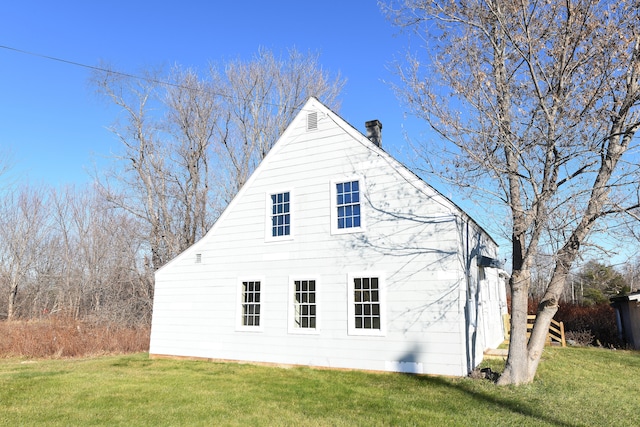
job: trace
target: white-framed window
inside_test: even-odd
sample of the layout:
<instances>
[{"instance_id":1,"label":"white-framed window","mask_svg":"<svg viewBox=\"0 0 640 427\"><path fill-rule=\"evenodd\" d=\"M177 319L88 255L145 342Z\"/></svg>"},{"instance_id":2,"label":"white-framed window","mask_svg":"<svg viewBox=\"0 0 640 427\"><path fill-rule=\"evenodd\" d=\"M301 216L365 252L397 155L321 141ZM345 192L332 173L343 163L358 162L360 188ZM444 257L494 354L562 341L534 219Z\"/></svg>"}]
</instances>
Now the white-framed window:
<instances>
[{"instance_id":1,"label":"white-framed window","mask_svg":"<svg viewBox=\"0 0 640 427\"><path fill-rule=\"evenodd\" d=\"M302 276L298 277L290 277L289 296L289 333L317 333L319 329L318 306L318 281L316 277L312 276Z\"/></svg>"},{"instance_id":2,"label":"white-framed window","mask_svg":"<svg viewBox=\"0 0 640 427\"><path fill-rule=\"evenodd\" d=\"M240 279L238 285L238 329L243 330L262 330L262 306L263 284L264 280L261 278L253 278L251 279Z\"/></svg>"},{"instance_id":3,"label":"white-framed window","mask_svg":"<svg viewBox=\"0 0 640 427\"><path fill-rule=\"evenodd\" d=\"M365 272L363 273L354 273L348 274L348 333L351 335L385 335L386 329L385 294L384 277L381 273L371 272Z\"/></svg>"},{"instance_id":4,"label":"white-framed window","mask_svg":"<svg viewBox=\"0 0 640 427\"><path fill-rule=\"evenodd\" d=\"M289 189L267 192L266 198L266 210L267 214L265 228L265 241L279 241L292 239L293 235L293 226L292 222L293 216L293 191Z\"/></svg>"},{"instance_id":5,"label":"white-framed window","mask_svg":"<svg viewBox=\"0 0 640 427\"><path fill-rule=\"evenodd\" d=\"M360 177L349 177L344 179L331 181L331 234L339 234L359 232L365 230L365 221L363 209L364 178Z\"/></svg>"}]
</instances>

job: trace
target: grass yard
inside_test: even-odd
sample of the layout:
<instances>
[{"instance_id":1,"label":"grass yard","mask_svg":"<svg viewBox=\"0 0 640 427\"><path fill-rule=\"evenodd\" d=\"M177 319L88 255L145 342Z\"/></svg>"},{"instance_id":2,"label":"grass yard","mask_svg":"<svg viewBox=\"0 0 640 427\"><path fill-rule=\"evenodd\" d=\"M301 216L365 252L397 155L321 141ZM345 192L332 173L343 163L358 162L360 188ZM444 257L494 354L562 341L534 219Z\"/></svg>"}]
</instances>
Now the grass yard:
<instances>
[{"instance_id":1,"label":"grass yard","mask_svg":"<svg viewBox=\"0 0 640 427\"><path fill-rule=\"evenodd\" d=\"M73 359L0 359L0 426L42 425L55 426L125 425L130 426L210 426L214 425L325 426L415 425L452 426L631 426L640 425L638 406L640 375L640 353L587 348L546 348L535 384L518 387L499 387L486 380L463 379L292 368L288 369L197 361L149 360L147 354ZM487 363L495 370L502 370L502 362Z\"/></svg>"}]
</instances>

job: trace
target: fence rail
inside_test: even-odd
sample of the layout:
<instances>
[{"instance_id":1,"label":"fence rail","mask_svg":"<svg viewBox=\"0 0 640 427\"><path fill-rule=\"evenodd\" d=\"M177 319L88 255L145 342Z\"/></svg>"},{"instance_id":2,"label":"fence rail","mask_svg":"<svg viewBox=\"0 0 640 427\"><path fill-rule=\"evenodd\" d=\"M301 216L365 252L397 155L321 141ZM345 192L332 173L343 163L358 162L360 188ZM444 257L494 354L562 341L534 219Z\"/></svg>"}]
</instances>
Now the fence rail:
<instances>
[{"instance_id":1,"label":"fence rail","mask_svg":"<svg viewBox=\"0 0 640 427\"><path fill-rule=\"evenodd\" d=\"M547 337L547 345L551 345L554 343L563 347L566 347L566 341L565 337L564 324L553 319L552 318ZM530 337L531 331L535 322L536 315L527 315L527 337ZM510 315L505 313L504 318L505 331L506 331L505 337L508 341L510 334Z\"/></svg>"}]
</instances>

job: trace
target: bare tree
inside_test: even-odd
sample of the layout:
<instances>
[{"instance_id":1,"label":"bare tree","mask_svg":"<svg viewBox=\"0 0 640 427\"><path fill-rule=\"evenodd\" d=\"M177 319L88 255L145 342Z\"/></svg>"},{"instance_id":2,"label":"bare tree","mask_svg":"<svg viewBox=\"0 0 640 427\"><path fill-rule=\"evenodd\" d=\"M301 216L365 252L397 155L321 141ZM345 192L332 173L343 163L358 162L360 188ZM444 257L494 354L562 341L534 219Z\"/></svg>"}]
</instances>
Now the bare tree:
<instances>
[{"instance_id":1,"label":"bare tree","mask_svg":"<svg viewBox=\"0 0 640 427\"><path fill-rule=\"evenodd\" d=\"M2 203L3 209L0 215L0 266L3 278L8 290L7 319L11 320L15 318L18 299L18 292L20 288L28 283L34 274L36 264L41 260L46 243L50 226L48 219L49 211L46 201L46 191L40 188L21 187L7 192Z\"/></svg>"},{"instance_id":2,"label":"bare tree","mask_svg":"<svg viewBox=\"0 0 640 427\"><path fill-rule=\"evenodd\" d=\"M151 279L152 273L145 269L141 260L142 241L136 232L140 223L126 211L115 209L93 188L66 187L60 190L52 190L50 200L52 208L53 228L51 232L57 242L56 251L52 250L44 255L54 267L43 269L39 282L48 283L54 297L48 300L47 313L61 312L76 319L93 319L105 322L131 325L149 323L153 291Z\"/></svg>"},{"instance_id":3,"label":"bare tree","mask_svg":"<svg viewBox=\"0 0 640 427\"><path fill-rule=\"evenodd\" d=\"M225 196L227 203L242 186L259 163L263 159L308 98L314 96L331 108L339 108L337 98L344 84L340 77L332 77L320 67L318 55L303 54L294 49L290 50L286 58L278 58L270 51L261 49L251 61L234 60L219 68L225 68L222 76L217 67L210 68L213 79L221 82L220 93L226 94L221 99L223 113L217 127L216 143L221 155L226 175L226 192Z\"/></svg>"},{"instance_id":4,"label":"bare tree","mask_svg":"<svg viewBox=\"0 0 640 427\"><path fill-rule=\"evenodd\" d=\"M424 49L409 55L405 64L399 68L403 83L401 94L413 112L427 121L443 139L443 151L424 149L430 158L442 153L453 168L443 168L431 161L432 171L441 172L462 187L492 195L510 218L508 234L512 243L511 308L512 320L509 356L499 384L531 383L537 370L550 322L555 313L569 273L582 248L605 219L638 207L637 182L638 174L634 138L640 124L638 115L640 60L639 6L637 1L604 2L593 0L568 0L563 2L509 1L429 1L401 0L390 6L390 12L397 25L407 28L424 41ZM554 266L538 309L538 315L530 340L526 335L527 296L531 283L532 264L539 250L554 256Z\"/></svg>"},{"instance_id":5,"label":"bare tree","mask_svg":"<svg viewBox=\"0 0 640 427\"><path fill-rule=\"evenodd\" d=\"M141 221L151 254L150 265L155 270L200 238L208 229L216 217L244 183L309 96L315 96L337 108L336 98L343 84L339 78L334 79L319 66L317 56L292 50L285 59L278 59L268 50L262 50L252 61L237 60L211 69L206 78L199 77L194 71L175 68L167 79L150 72L138 79L111 72L99 72L94 75L93 81L99 92L121 109L122 117L111 128L122 144L122 152L117 155L113 170L100 180L103 193L111 203L126 210Z\"/></svg>"},{"instance_id":6,"label":"bare tree","mask_svg":"<svg viewBox=\"0 0 640 427\"><path fill-rule=\"evenodd\" d=\"M169 187L172 154L166 133L162 129L160 119L152 114L155 108L161 108L162 104L159 99L158 77L156 73L147 72L143 78L134 79L115 73L95 73L93 79L98 91L120 108L122 117L110 128L122 144L123 151L116 156L117 163L99 180L102 192L108 201L125 210L139 219L144 226L142 232L148 242L151 254L149 262L154 269L159 268L180 250L174 225L173 210L174 199L170 197Z\"/></svg>"},{"instance_id":7,"label":"bare tree","mask_svg":"<svg viewBox=\"0 0 640 427\"><path fill-rule=\"evenodd\" d=\"M201 80L194 71L175 68L171 80L174 84L167 88L165 103L167 107L166 121L165 125L172 137L170 141L169 153L175 166L165 171L170 185L170 195L177 200L178 211L173 213L174 219L179 218L179 246L181 250L193 244L208 230L211 225L217 204L214 197L212 204L212 149L211 145L220 112L219 97L215 96L215 85L209 81Z\"/></svg>"}]
</instances>

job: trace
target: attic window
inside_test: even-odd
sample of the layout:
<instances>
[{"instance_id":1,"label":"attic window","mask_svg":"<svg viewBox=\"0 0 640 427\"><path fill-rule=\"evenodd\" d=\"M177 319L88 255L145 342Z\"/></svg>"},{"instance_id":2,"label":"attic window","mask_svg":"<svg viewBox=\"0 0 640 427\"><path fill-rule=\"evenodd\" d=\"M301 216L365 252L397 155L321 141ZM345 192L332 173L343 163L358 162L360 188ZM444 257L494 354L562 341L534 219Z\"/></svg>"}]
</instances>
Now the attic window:
<instances>
[{"instance_id":1,"label":"attic window","mask_svg":"<svg viewBox=\"0 0 640 427\"><path fill-rule=\"evenodd\" d=\"M365 231L365 221L362 203L365 189L364 181L362 177L353 176L344 180L331 180L331 234L357 233Z\"/></svg>"},{"instance_id":2,"label":"attic window","mask_svg":"<svg viewBox=\"0 0 640 427\"><path fill-rule=\"evenodd\" d=\"M318 122L318 113L316 112L309 112L307 116L307 131L317 130L318 128L317 124Z\"/></svg>"},{"instance_id":3,"label":"attic window","mask_svg":"<svg viewBox=\"0 0 640 427\"><path fill-rule=\"evenodd\" d=\"M285 236L290 235L291 220L290 215L290 192L285 192L271 195L272 203L272 237Z\"/></svg>"},{"instance_id":4,"label":"attic window","mask_svg":"<svg viewBox=\"0 0 640 427\"><path fill-rule=\"evenodd\" d=\"M338 214L337 218L338 229L351 228L355 228L360 227L360 209L359 186L359 181L352 181L354 182L336 183L337 206Z\"/></svg>"}]
</instances>

